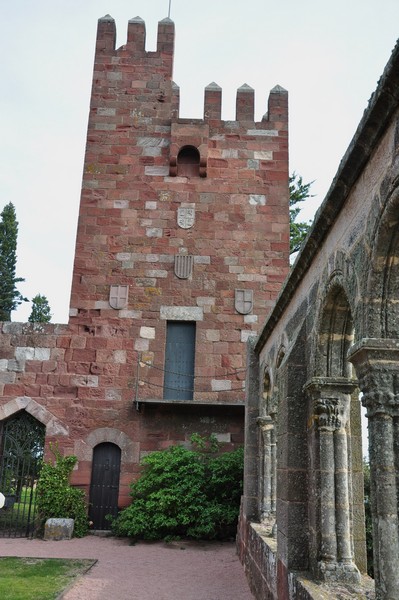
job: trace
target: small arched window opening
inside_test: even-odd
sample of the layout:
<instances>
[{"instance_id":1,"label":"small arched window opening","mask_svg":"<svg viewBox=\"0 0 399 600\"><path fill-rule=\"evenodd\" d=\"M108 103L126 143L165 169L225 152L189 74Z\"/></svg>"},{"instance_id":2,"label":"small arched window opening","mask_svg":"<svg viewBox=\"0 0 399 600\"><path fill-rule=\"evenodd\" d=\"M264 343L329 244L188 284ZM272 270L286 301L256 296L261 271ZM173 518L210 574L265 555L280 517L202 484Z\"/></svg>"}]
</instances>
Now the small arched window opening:
<instances>
[{"instance_id":1,"label":"small arched window opening","mask_svg":"<svg viewBox=\"0 0 399 600\"><path fill-rule=\"evenodd\" d=\"M182 147L179 152L177 159L177 175L185 177L199 177L200 159L200 154L197 148L193 146L188 145Z\"/></svg>"},{"instance_id":2,"label":"small arched window opening","mask_svg":"<svg viewBox=\"0 0 399 600\"><path fill-rule=\"evenodd\" d=\"M262 407L261 416L265 416L270 414L270 410L271 388L271 384L270 375L267 370L264 375L263 383L262 402Z\"/></svg>"},{"instance_id":3,"label":"small arched window opening","mask_svg":"<svg viewBox=\"0 0 399 600\"><path fill-rule=\"evenodd\" d=\"M278 352L276 362L276 366L278 369L282 365L285 355L285 347L283 346L281 346Z\"/></svg>"}]
</instances>

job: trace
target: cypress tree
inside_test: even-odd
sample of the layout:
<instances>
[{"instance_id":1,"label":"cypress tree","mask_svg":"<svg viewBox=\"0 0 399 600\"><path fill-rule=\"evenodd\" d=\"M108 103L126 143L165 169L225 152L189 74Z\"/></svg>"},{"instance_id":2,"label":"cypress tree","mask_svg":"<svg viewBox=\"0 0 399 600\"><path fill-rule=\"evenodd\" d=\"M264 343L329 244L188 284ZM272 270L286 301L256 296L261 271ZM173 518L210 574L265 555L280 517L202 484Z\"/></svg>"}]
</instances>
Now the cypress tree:
<instances>
[{"instance_id":1,"label":"cypress tree","mask_svg":"<svg viewBox=\"0 0 399 600\"><path fill-rule=\"evenodd\" d=\"M0 223L0 321L11 321L11 312L16 309L19 304L26 300L17 289L16 284L25 280L16 276L16 255L18 228L15 209L12 203L8 203L4 208L0 215L1 220Z\"/></svg>"}]
</instances>

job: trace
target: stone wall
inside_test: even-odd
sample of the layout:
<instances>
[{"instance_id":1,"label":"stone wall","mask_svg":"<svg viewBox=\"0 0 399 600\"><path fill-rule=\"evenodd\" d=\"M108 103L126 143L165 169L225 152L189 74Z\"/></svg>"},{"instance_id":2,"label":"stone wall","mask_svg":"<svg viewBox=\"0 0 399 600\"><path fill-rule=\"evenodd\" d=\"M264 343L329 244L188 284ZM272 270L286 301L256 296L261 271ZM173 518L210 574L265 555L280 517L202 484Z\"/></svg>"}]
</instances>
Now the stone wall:
<instances>
[{"instance_id":1,"label":"stone wall","mask_svg":"<svg viewBox=\"0 0 399 600\"><path fill-rule=\"evenodd\" d=\"M272 306L288 269L288 172L287 93L277 85L269 96L268 115L260 122L254 123L254 90L245 85L237 91L237 121L221 121L221 89L214 83L205 89L204 119L179 119L179 90L171 80L174 36L174 24L167 19L159 23L157 53L144 50L144 23L137 19L129 23L127 44L116 50L106 41L116 26L111 19L100 19L94 73L71 299L71 323L93 327L107 323L119 328L121 336L134 343L127 359L133 373L140 352L145 363L142 379L151 382L139 389L140 397L151 399L162 395L164 357L166 325L169 320L195 321L197 327L195 400L243 400L243 382L245 378L245 345L248 337L254 335ZM187 177L177 157L182 148L197 149L199 162L196 173ZM110 286L127 286L127 299L120 309L109 306ZM248 299L243 308L237 310L238 294ZM188 273L177 275L179 265L184 261Z\"/></svg>"},{"instance_id":2,"label":"stone wall","mask_svg":"<svg viewBox=\"0 0 399 600\"><path fill-rule=\"evenodd\" d=\"M396 429L399 325L397 297L399 288L397 227L399 220L398 168L399 136L399 49L397 45L326 197L270 316L261 332L249 361L249 376L254 380L247 385L246 430L246 462L257 461L246 472L240 535L240 553L257 598L263 598L262 586L268 586L270 598L370 597L370 583L364 575L366 571L360 400L367 411L369 430L369 451L372 479L373 536L376 597L386 600L399 597L399 570L398 485L394 478L398 463ZM263 536L262 528L270 522L276 534L276 543ZM276 563L276 576L270 568Z\"/></svg>"},{"instance_id":3,"label":"stone wall","mask_svg":"<svg viewBox=\"0 0 399 600\"><path fill-rule=\"evenodd\" d=\"M39 326L3 323L0 341L1 418L5 420L24 408L47 426L46 444L57 439L62 451L77 454L79 462L72 481L89 492L93 453L100 444L113 444L121 449L121 471L118 506L129 503L129 484L139 471L139 460L149 452L177 443L189 445L191 434L216 435L224 451L243 444L243 427L246 343L270 311L288 269L289 235L288 194L288 93L277 85L270 93L266 115L257 123L254 117L254 90L245 85L238 90L236 121L222 121L220 88L213 82L205 90L203 119L179 119L179 88L172 80L175 24L167 18L159 23L156 52L145 51L145 24L139 17L128 22L127 44L115 49L116 25L109 15L99 20L72 285L69 325ZM195 360L192 398L164 398L166 332L168 323L196 323Z\"/></svg>"}]
</instances>

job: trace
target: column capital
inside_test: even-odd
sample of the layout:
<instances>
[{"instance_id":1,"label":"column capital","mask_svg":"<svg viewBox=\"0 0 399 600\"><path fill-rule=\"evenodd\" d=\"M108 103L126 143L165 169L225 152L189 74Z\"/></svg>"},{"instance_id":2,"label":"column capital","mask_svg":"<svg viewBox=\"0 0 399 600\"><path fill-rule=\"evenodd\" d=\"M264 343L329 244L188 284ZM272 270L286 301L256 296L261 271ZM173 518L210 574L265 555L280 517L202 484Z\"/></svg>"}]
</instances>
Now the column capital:
<instances>
[{"instance_id":1,"label":"column capital","mask_svg":"<svg viewBox=\"0 0 399 600\"><path fill-rule=\"evenodd\" d=\"M266 432L271 430L274 429L274 422L271 416L265 416L263 417L258 417L256 420L258 425L262 432Z\"/></svg>"},{"instance_id":2,"label":"column capital","mask_svg":"<svg viewBox=\"0 0 399 600\"><path fill-rule=\"evenodd\" d=\"M399 339L366 338L353 345L348 354L348 358L354 366L359 380L359 386L363 395L362 403L367 409L367 416L370 417L379 414L390 416L399 416L399 374L398 370L399 358Z\"/></svg>"},{"instance_id":3,"label":"column capital","mask_svg":"<svg viewBox=\"0 0 399 600\"><path fill-rule=\"evenodd\" d=\"M336 431L345 427L349 417L349 410L350 396L357 387L357 381L345 378L318 377L314 377L305 384L304 388L313 402L313 416L312 421L322 431Z\"/></svg>"},{"instance_id":4,"label":"column capital","mask_svg":"<svg viewBox=\"0 0 399 600\"><path fill-rule=\"evenodd\" d=\"M354 390L358 387L358 383L356 379L350 379L343 377L313 377L306 382L303 388L306 393L312 398L315 399L328 396L329 397L334 397L338 398L344 395L352 394Z\"/></svg>"}]
</instances>

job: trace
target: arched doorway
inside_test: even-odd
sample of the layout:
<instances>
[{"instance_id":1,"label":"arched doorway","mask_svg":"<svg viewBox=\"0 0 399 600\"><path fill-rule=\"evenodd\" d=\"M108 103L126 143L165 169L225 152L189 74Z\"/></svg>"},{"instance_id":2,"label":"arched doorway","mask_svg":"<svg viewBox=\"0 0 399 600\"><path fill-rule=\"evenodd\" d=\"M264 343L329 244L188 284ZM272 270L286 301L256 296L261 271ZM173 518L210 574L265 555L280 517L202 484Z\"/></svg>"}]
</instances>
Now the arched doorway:
<instances>
[{"instance_id":1,"label":"arched doorway","mask_svg":"<svg viewBox=\"0 0 399 600\"><path fill-rule=\"evenodd\" d=\"M45 426L24 410L5 420L0 425L0 491L5 495L5 504L0 513L0 537L23 537L33 535L34 529L36 498L36 485L44 450Z\"/></svg>"},{"instance_id":2,"label":"arched doorway","mask_svg":"<svg viewBox=\"0 0 399 600\"><path fill-rule=\"evenodd\" d=\"M90 490L90 502L89 517L93 524L93 529L102 530L110 529L110 522L106 517L109 515L116 516L118 512L118 502L120 473L121 449L115 444L108 442L103 442L94 447L93 452L92 470Z\"/></svg>"}]
</instances>

